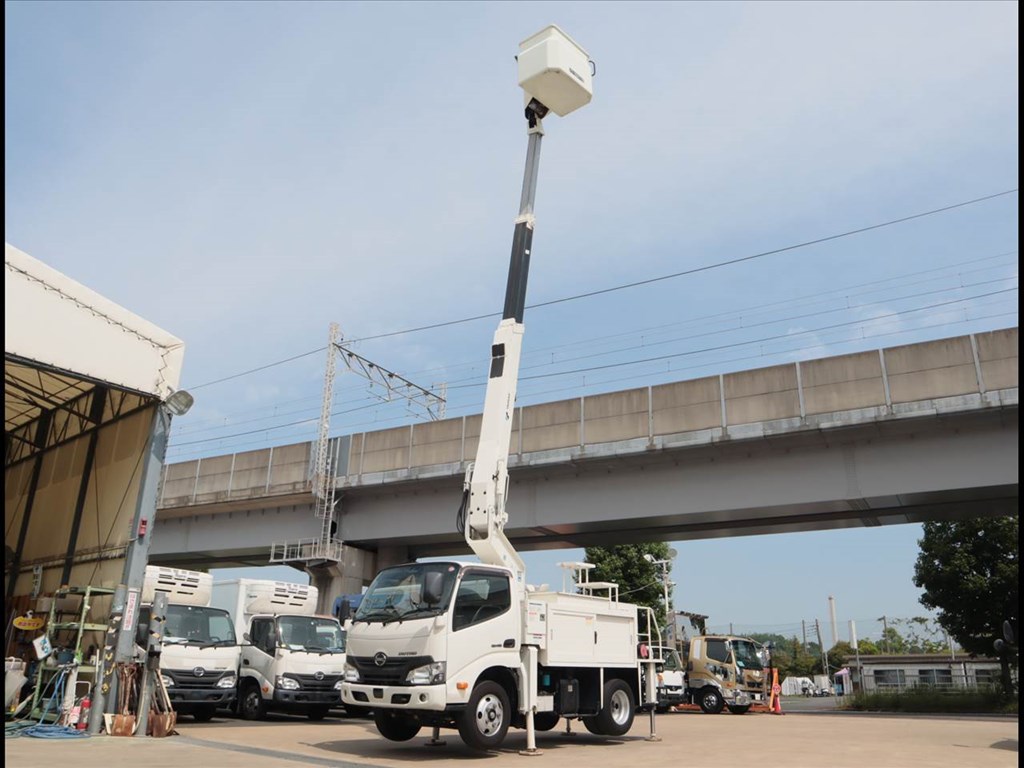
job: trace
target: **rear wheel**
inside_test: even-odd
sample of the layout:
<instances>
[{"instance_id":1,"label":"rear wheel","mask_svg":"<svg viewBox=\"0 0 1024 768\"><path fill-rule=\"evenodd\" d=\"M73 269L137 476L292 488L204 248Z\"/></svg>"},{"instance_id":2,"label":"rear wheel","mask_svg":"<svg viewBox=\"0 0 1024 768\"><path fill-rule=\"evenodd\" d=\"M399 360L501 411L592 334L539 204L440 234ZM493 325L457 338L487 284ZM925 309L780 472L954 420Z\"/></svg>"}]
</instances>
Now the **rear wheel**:
<instances>
[{"instance_id":1,"label":"rear wheel","mask_svg":"<svg viewBox=\"0 0 1024 768\"><path fill-rule=\"evenodd\" d=\"M608 736L621 736L628 732L632 726L635 715L633 693L628 684L621 680L614 679L606 682L603 690L604 698L604 704L599 714L595 717L584 719L584 726L592 733Z\"/></svg>"},{"instance_id":2,"label":"rear wheel","mask_svg":"<svg viewBox=\"0 0 1024 768\"><path fill-rule=\"evenodd\" d=\"M374 716L375 724L380 734L388 740L401 742L410 740L416 736L420 730L420 723L411 717L385 709L375 710Z\"/></svg>"},{"instance_id":3,"label":"rear wheel","mask_svg":"<svg viewBox=\"0 0 1024 768\"><path fill-rule=\"evenodd\" d=\"M242 717L247 720L261 720L265 719L267 711L266 703L262 697L259 685L254 681L250 680L243 689L240 695L240 700L239 707Z\"/></svg>"},{"instance_id":4,"label":"rear wheel","mask_svg":"<svg viewBox=\"0 0 1024 768\"><path fill-rule=\"evenodd\" d=\"M511 720L512 713L508 695L501 685L492 681L484 681L475 687L459 722L460 735L465 744L471 748L482 751L494 750L500 746L506 736Z\"/></svg>"},{"instance_id":5,"label":"rear wheel","mask_svg":"<svg viewBox=\"0 0 1024 768\"><path fill-rule=\"evenodd\" d=\"M729 712L733 714L740 715L747 713L750 709L752 705L728 705Z\"/></svg>"},{"instance_id":6,"label":"rear wheel","mask_svg":"<svg viewBox=\"0 0 1024 768\"><path fill-rule=\"evenodd\" d=\"M710 686L701 690L698 696L698 703L704 713L711 714L717 714L721 712L724 706L724 700L720 692L716 689Z\"/></svg>"}]
</instances>

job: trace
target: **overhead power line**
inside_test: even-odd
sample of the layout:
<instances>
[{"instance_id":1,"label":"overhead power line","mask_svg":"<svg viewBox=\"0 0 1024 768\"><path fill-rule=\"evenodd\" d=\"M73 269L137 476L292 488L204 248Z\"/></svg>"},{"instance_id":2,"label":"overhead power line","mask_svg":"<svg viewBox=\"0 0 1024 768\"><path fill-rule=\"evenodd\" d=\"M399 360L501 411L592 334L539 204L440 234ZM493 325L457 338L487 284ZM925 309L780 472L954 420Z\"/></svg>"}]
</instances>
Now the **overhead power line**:
<instances>
[{"instance_id":1,"label":"overhead power line","mask_svg":"<svg viewBox=\"0 0 1024 768\"><path fill-rule=\"evenodd\" d=\"M1019 189L1013 188L988 195L850 230L740 257L660 276L581 293L528 305L527 309L536 309L656 283L787 252L852 236L943 213L1017 193ZM500 316L501 312L494 312L351 339L349 343L368 341L448 327ZM188 387L194 390L232 380L316 354L324 350L326 345L316 349L221 378Z\"/></svg>"}]
</instances>

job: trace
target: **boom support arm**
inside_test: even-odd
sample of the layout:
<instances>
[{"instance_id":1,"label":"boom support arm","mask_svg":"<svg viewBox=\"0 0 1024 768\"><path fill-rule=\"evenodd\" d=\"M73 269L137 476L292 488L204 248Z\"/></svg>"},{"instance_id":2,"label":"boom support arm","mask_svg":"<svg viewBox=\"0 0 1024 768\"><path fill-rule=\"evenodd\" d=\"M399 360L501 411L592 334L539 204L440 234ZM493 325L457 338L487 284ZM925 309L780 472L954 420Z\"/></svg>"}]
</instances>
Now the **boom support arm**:
<instances>
[{"instance_id":1,"label":"boom support arm","mask_svg":"<svg viewBox=\"0 0 1024 768\"><path fill-rule=\"evenodd\" d=\"M524 329L523 318L534 225L533 213L541 142L543 130L539 117L528 107L529 141L519 215L516 219L503 316L494 337L479 443L474 463L468 467L464 489L468 518L464 531L466 542L483 563L508 567L515 573L517 583L524 584L525 565L503 531L508 518L505 506L508 489L507 466Z\"/></svg>"}]
</instances>

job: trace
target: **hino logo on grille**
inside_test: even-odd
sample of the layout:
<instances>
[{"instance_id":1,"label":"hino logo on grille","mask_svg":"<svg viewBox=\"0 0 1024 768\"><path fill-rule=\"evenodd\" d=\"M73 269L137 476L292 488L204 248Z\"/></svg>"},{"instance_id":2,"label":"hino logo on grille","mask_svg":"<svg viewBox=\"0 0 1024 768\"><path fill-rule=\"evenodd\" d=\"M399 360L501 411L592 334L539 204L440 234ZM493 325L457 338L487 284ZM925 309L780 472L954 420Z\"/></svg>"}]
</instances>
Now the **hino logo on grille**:
<instances>
[{"instance_id":1,"label":"hino logo on grille","mask_svg":"<svg viewBox=\"0 0 1024 768\"><path fill-rule=\"evenodd\" d=\"M314 673L314 678L318 681L323 680L325 675L322 671L318 671Z\"/></svg>"},{"instance_id":2,"label":"hino logo on grille","mask_svg":"<svg viewBox=\"0 0 1024 768\"><path fill-rule=\"evenodd\" d=\"M374 661L375 665L379 667L383 667L387 661L388 657L384 652L378 652L374 657Z\"/></svg>"},{"instance_id":3,"label":"hino logo on grille","mask_svg":"<svg viewBox=\"0 0 1024 768\"><path fill-rule=\"evenodd\" d=\"M202 666L193 669L193 675L196 677L202 677L205 675L206 671Z\"/></svg>"}]
</instances>

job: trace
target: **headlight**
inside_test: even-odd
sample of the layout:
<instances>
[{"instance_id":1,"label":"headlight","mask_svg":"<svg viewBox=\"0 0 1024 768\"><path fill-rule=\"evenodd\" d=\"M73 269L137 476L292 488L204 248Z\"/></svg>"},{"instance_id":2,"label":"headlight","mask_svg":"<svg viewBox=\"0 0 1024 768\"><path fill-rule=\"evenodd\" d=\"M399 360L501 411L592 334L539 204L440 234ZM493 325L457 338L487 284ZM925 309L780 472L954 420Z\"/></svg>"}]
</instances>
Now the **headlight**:
<instances>
[{"instance_id":1,"label":"headlight","mask_svg":"<svg viewBox=\"0 0 1024 768\"><path fill-rule=\"evenodd\" d=\"M344 681L340 678L334 685L334 690L341 691L342 687Z\"/></svg>"},{"instance_id":2,"label":"headlight","mask_svg":"<svg viewBox=\"0 0 1024 768\"><path fill-rule=\"evenodd\" d=\"M236 686L236 676L230 675L222 678L217 682L215 687L220 688L232 688Z\"/></svg>"},{"instance_id":3,"label":"headlight","mask_svg":"<svg viewBox=\"0 0 1024 768\"><path fill-rule=\"evenodd\" d=\"M360 675L357 667L347 662L344 667L343 678L345 682L360 682Z\"/></svg>"},{"instance_id":4,"label":"headlight","mask_svg":"<svg viewBox=\"0 0 1024 768\"><path fill-rule=\"evenodd\" d=\"M296 690L300 688L300 683L296 680L288 677L278 676L275 681L275 686L280 689L287 690Z\"/></svg>"},{"instance_id":5,"label":"headlight","mask_svg":"<svg viewBox=\"0 0 1024 768\"><path fill-rule=\"evenodd\" d=\"M446 662L435 662L412 669L408 674L405 681L413 685L426 685L444 683L446 678Z\"/></svg>"},{"instance_id":6,"label":"headlight","mask_svg":"<svg viewBox=\"0 0 1024 768\"><path fill-rule=\"evenodd\" d=\"M165 675L161 675L161 678L163 685L168 687L174 685L174 680L170 677Z\"/></svg>"}]
</instances>

